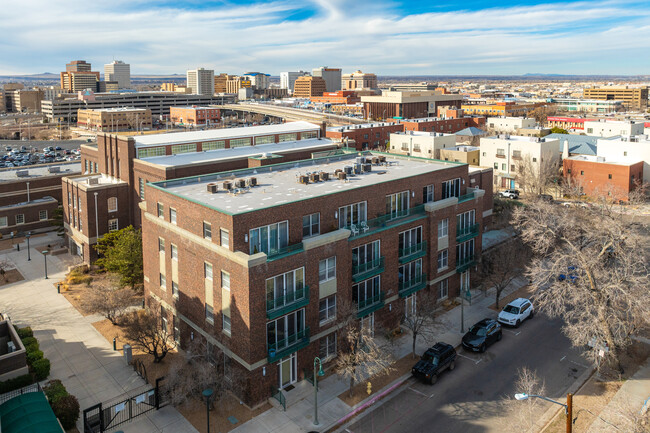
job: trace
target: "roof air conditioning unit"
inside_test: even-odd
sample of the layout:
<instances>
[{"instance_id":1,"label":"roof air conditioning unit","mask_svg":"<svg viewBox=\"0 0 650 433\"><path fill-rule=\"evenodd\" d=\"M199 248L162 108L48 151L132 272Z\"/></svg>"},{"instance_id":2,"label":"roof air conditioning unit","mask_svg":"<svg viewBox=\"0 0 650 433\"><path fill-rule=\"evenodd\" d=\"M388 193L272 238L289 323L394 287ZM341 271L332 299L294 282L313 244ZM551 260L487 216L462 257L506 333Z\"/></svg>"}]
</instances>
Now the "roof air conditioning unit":
<instances>
[{"instance_id":1,"label":"roof air conditioning unit","mask_svg":"<svg viewBox=\"0 0 650 433\"><path fill-rule=\"evenodd\" d=\"M90 185L98 185L99 183L99 178L95 177L92 177L87 179L87 183Z\"/></svg>"},{"instance_id":2,"label":"roof air conditioning unit","mask_svg":"<svg viewBox=\"0 0 650 433\"><path fill-rule=\"evenodd\" d=\"M304 184L306 184L305 185L309 183L309 177L305 175L301 175L300 177L299 175L299 183Z\"/></svg>"},{"instance_id":3,"label":"roof air conditioning unit","mask_svg":"<svg viewBox=\"0 0 650 433\"><path fill-rule=\"evenodd\" d=\"M346 175L351 175L353 171L353 167L351 166L345 166L344 169L344 173L345 171Z\"/></svg>"},{"instance_id":4,"label":"roof air conditioning unit","mask_svg":"<svg viewBox=\"0 0 650 433\"><path fill-rule=\"evenodd\" d=\"M248 179L248 184L250 187L254 187L257 186L257 181L256 177L252 177Z\"/></svg>"},{"instance_id":5,"label":"roof air conditioning unit","mask_svg":"<svg viewBox=\"0 0 650 433\"><path fill-rule=\"evenodd\" d=\"M366 172L371 172L372 170L372 165L368 163L367 163L363 165L363 171Z\"/></svg>"},{"instance_id":6,"label":"roof air conditioning unit","mask_svg":"<svg viewBox=\"0 0 650 433\"><path fill-rule=\"evenodd\" d=\"M51 166L53 167L48 167L48 172L51 173L59 173L60 171L60 167L58 166Z\"/></svg>"},{"instance_id":7,"label":"roof air conditioning unit","mask_svg":"<svg viewBox=\"0 0 650 433\"><path fill-rule=\"evenodd\" d=\"M328 181L329 179L329 174L330 173L322 171L324 172L320 172L319 176L322 181Z\"/></svg>"},{"instance_id":8,"label":"roof air conditioning unit","mask_svg":"<svg viewBox=\"0 0 650 433\"><path fill-rule=\"evenodd\" d=\"M246 180L244 179L237 179L235 182L235 186L239 188L244 188L246 185Z\"/></svg>"},{"instance_id":9,"label":"roof air conditioning unit","mask_svg":"<svg viewBox=\"0 0 650 433\"><path fill-rule=\"evenodd\" d=\"M230 181L224 181L223 184L223 188L226 190L231 190L232 188L232 182Z\"/></svg>"},{"instance_id":10,"label":"roof air conditioning unit","mask_svg":"<svg viewBox=\"0 0 650 433\"><path fill-rule=\"evenodd\" d=\"M29 174L28 170L17 170L16 172L16 176L19 177L27 177Z\"/></svg>"},{"instance_id":11,"label":"roof air conditioning unit","mask_svg":"<svg viewBox=\"0 0 650 433\"><path fill-rule=\"evenodd\" d=\"M208 183L206 187L208 192L213 194L218 192L218 185L215 183Z\"/></svg>"},{"instance_id":12,"label":"roof air conditioning unit","mask_svg":"<svg viewBox=\"0 0 650 433\"><path fill-rule=\"evenodd\" d=\"M338 179L341 180L346 180L347 176L346 172L340 171L342 172L338 172Z\"/></svg>"},{"instance_id":13,"label":"roof air conditioning unit","mask_svg":"<svg viewBox=\"0 0 650 433\"><path fill-rule=\"evenodd\" d=\"M311 182L319 182L320 180L319 174L317 173L311 173L309 176L310 183Z\"/></svg>"}]
</instances>

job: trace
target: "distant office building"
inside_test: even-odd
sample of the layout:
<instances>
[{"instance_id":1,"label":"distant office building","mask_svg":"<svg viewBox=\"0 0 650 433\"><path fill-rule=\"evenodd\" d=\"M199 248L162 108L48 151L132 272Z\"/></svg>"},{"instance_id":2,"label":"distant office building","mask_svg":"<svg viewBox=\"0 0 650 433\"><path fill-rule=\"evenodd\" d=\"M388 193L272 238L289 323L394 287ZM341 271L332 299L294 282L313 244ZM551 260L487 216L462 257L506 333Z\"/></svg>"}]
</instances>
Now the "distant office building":
<instances>
[{"instance_id":1,"label":"distant office building","mask_svg":"<svg viewBox=\"0 0 650 433\"><path fill-rule=\"evenodd\" d=\"M43 90L37 89L26 89L9 90L4 90L4 98L5 110L16 113L25 112L41 112L41 103L44 94Z\"/></svg>"},{"instance_id":2,"label":"distant office building","mask_svg":"<svg viewBox=\"0 0 650 433\"><path fill-rule=\"evenodd\" d=\"M243 76L251 82L251 87L252 87L258 90L264 90L269 88L269 79L270 75L258 72L246 72Z\"/></svg>"},{"instance_id":3,"label":"distant office building","mask_svg":"<svg viewBox=\"0 0 650 433\"><path fill-rule=\"evenodd\" d=\"M214 92L214 70L210 70L202 68L199 68L195 70L187 70L187 87L191 89L192 94L205 95L212 95Z\"/></svg>"},{"instance_id":4,"label":"distant office building","mask_svg":"<svg viewBox=\"0 0 650 433\"><path fill-rule=\"evenodd\" d=\"M203 126L216 124L219 122L220 114L220 109L211 107L201 106L188 106L184 107L170 107L170 120L173 122L195 127L196 126Z\"/></svg>"},{"instance_id":5,"label":"distant office building","mask_svg":"<svg viewBox=\"0 0 650 433\"><path fill-rule=\"evenodd\" d=\"M121 89L127 89L131 87L130 70L130 64L127 64L120 60L116 60L108 64L104 65L104 80L107 82L117 82L118 87Z\"/></svg>"},{"instance_id":6,"label":"distant office building","mask_svg":"<svg viewBox=\"0 0 650 433\"><path fill-rule=\"evenodd\" d=\"M342 104L352 104L360 102L360 97L353 91L349 91L341 90L336 92L324 92L322 96L316 96L311 98L312 103Z\"/></svg>"},{"instance_id":7,"label":"distant office building","mask_svg":"<svg viewBox=\"0 0 650 433\"><path fill-rule=\"evenodd\" d=\"M297 98L309 98L317 96L322 96L326 89L327 86L325 81L323 78L314 76L303 76L296 79L294 89L293 96Z\"/></svg>"},{"instance_id":8,"label":"distant office building","mask_svg":"<svg viewBox=\"0 0 650 433\"><path fill-rule=\"evenodd\" d=\"M116 92L120 90L120 87L117 81L101 81L99 82L98 83L98 92L101 93L112 92Z\"/></svg>"},{"instance_id":9,"label":"distant office building","mask_svg":"<svg viewBox=\"0 0 650 433\"><path fill-rule=\"evenodd\" d=\"M310 75L308 72L301 71L297 72L280 72L280 88L288 90L291 95L293 92L296 79L302 76Z\"/></svg>"},{"instance_id":10,"label":"distant office building","mask_svg":"<svg viewBox=\"0 0 650 433\"><path fill-rule=\"evenodd\" d=\"M60 78L61 88L69 92L76 92L88 89L94 91L98 91L98 84L100 80L100 73L95 71L91 71L91 64L83 60L75 60L66 65L66 71L60 73Z\"/></svg>"},{"instance_id":11,"label":"distant office building","mask_svg":"<svg viewBox=\"0 0 650 433\"><path fill-rule=\"evenodd\" d=\"M479 128L484 128L486 119L480 116L466 116L462 110L456 108L444 107L438 107L438 117L433 117L406 119L400 120L400 123L404 125L404 131L423 131L434 132L455 133L464 129L472 127Z\"/></svg>"},{"instance_id":12,"label":"distant office building","mask_svg":"<svg viewBox=\"0 0 650 433\"><path fill-rule=\"evenodd\" d=\"M440 153L439 160L458 162L464 163L476 166L480 164L480 148L477 146L460 145L453 147L440 149Z\"/></svg>"},{"instance_id":13,"label":"distant office building","mask_svg":"<svg viewBox=\"0 0 650 433\"><path fill-rule=\"evenodd\" d=\"M625 86L621 87L611 86L604 86L606 87L592 88L588 88L584 89L583 94L585 99L610 100L618 100L622 101L626 107L636 109L644 109L648 107L648 86L638 87L631 87Z\"/></svg>"},{"instance_id":14,"label":"distant office building","mask_svg":"<svg viewBox=\"0 0 650 433\"><path fill-rule=\"evenodd\" d=\"M532 118L508 117L488 117L486 126L490 130L497 133L517 133L518 130L524 128L534 128L536 125L536 120Z\"/></svg>"},{"instance_id":15,"label":"distant office building","mask_svg":"<svg viewBox=\"0 0 650 433\"><path fill-rule=\"evenodd\" d=\"M375 89L378 87L377 82L377 75L370 73L364 73L359 70L355 72L350 74L346 74L342 76L342 89L345 90L368 89Z\"/></svg>"},{"instance_id":16,"label":"distant office building","mask_svg":"<svg viewBox=\"0 0 650 433\"><path fill-rule=\"evenodd\" d=\"M383 91L381 96L362 96L360 101L364 104L365 116L369 119L414 118L428 117L437 113L438 107L446 106L460 108L462 101L462 95L443 95L437 92L407 92Z\"/></svg>"},{"instance_id":17,"label":"distant office building","mask_svg":"<svg viewBox=\"0 0 650 433\"><path fill-rule=\"evenodd\" d=\"M403 132L403 127L400 123L384 122L376 122L374 123L348 125L337 127L331 127L326 129L326 137L340 141L344 146L361 150L384 148L388 147L391 134L397 132Z\"/></svg>"},{"instance_id":18,"label":"distant office building","mask_svg":"<svg viewBox=\"0 0 650 433\"><path fill-rule=\"evenodd\" d=\"M66 72L90 72L91 70L91 64L86 62L85 60L77 60L73 61L69 62L71 63L66 64Z\"/></svg>"},{"instance_id":19,"label":"distant office building","mask_svg":"<svg viewBox=\"0 0 650 433\"><path fill-rule=\"evenodd\" d=\"M561 111L592 113L614 113L623 109L624 101L618 100L601 100L591 99L565 98L554 98L549 101L554 103L556 108Z\"/></svg>"},{"instance_id":20,"label":"distant office building","mask_svg":"<svg viewBox=\"0 0 650 433\"><path fill-rule=\"evenodd\" d=\"M441 149L456 148L456 135L432 132L408 131L406 132L398 132L390 134L390 152L398 154L428 158L440 159L440 153Z\"/></svg>"},{"instance_id":21,"label":"distant office building","mask_svg":"<svg viewBox=\"0 0 650 433\"><path fill-rule=\"evenodd\" d=\"M586 120L584 123L584 129L587 135L592 135L604 137L627 136L625 137L640 135L644 134L644 122L637 122L628 120L622 121L603 119L597 120Z\"/></svg>"},{"instance_id":22,"label":"distant office building","mask_svg":"<svg viewBox=\"0 0 650 433\"><path fill-rule=\"evenodd\" d=\"M226 93L235 94L239 94L239 89L244 88L251 88L252 84L251 80L247 78L239 76L230 76L226 82Z\"/></svg>"},{"instance_id":23,"label":"distant office building","mask_svg":"<svg viewBox=\"0 0 650 433\"><path fill-rule=\"evenodd\" d=\"M312 70L312 76L322 78L326 83L326 87L325 91L329 92L333 92L341 90L341 83L342 78L341 69L335 68L331 68L324 66Z\"/></svg>"},{"instance_id":24,"label":"distant office building","mask_svg":"<svg viewBox=\"0 0 650 433\"><path fill-rule=\"evenodd\" d=\"M420 91L435 91L439 86L435 83L432 84L423 82L421 83L414 83L396 84L390 86L389 90L394 91L403 91L407 92Z\"/></svg>"},{"instance_id":25,"label":"distant office building","mask_svg":"<svg viewBox=\"0 0 650 433\"><path fill-rule=\"evenodd\" d=\"M466 114L475 115L512 117L525 116L531 111L539 107L546 105L546 103L541 103L519 104L512 101L502 101L494 103L489 103L463 104L461 108L463 109Z\"/></svg>"},{"instance_id":26,"label":"distant office building","mask_svg":"<svg viewBox=\"0 0 650 433\"><path fill-rule=\"evenodd\" d=\"M230 77L228 74L222 73L218 75L215 75L214 80L214 92L215 94L220 93L227 93L227 82Z\"/></svg>"},{"instance_id":27,"label":"distant office building","mask_svg":"<svg viewBox=\"0 0 650 433\"><path fill-rule=\"evenodd\" d=\"M147 109L127 107L121 107L117 108L93 109L82 109L78 110L77 119L77 125L88 130L110 132L151 129L152 125L152 119L151 110Z\"/></svg>"}]
</instances>

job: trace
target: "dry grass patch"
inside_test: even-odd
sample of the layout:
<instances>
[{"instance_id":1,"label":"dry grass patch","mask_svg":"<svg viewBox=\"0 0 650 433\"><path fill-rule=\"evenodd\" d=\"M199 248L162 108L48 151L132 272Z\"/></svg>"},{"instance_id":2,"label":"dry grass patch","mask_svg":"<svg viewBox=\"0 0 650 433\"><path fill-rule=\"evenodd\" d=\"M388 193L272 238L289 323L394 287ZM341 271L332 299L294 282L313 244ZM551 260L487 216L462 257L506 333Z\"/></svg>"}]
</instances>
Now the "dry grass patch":
<instances>
[{"instance_id":1,"label":"dry grass patch","mask_svg":"<svg viewBox=\"0 0 650 433\"><path fill-rule=\"evenodd\" d=\"M13 283L24 280L24 278L20 272L16 269L9 269L11 270L6 270L3 276L0 276L0 286Z\"/></svg>"}]
</instances>

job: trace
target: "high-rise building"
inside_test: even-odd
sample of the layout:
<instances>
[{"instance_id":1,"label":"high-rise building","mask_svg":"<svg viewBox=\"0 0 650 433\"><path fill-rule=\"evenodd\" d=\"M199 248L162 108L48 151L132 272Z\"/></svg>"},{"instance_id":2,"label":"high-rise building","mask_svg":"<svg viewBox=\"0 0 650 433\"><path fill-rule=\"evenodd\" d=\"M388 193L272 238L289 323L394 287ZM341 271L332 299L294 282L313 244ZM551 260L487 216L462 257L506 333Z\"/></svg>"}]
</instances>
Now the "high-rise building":
<instances>
[{"instance_id":1,"label":"high-rise building","mask_svg":"<svg viewBox=\"0 0 650 433\"><path fill-rule=\"evenodd\" d=\"M324 79L326 83L326 92L333 92L341 90L341 86L342 78L341 69L335 68L331 68L324 66L312 70L312 75L315 77L320 77Z\"/></svg>"},{"instance_id":2,"label":"high-rise building","mask_svg":"<svg viewBox=\"0 0 650 433\"><path fill-rule=\"evenodd\" d=\"M648 107L648 87L630 87L626 86L622 87L606 86L605 87L595 88L588 88L584 89L583 94L584 98L600 100L618 100L623 101L624 105L630 108L640 109L644 109Z\"/></svg>"},{"instance_id":3,"label":"high-rise building","mask_svg":"<svg viewBox=\"0 0 650 433\"><path fill-rule=\"evenodd\" d=\"M359 70L353 73L343 75L342 82L342 89L345 90L368 89L376 89L378 85L377 84L377 75L370 73L364 73Z\"/></svg>"},{"instance_id":4,"label":"high-rise building","mask_svg":"<svg viewBox=\"0 0 650 433\"><path fill-rule=\"evenodd\" d=\"M75 60L66 65L66 72L60 72L61 88L70 92L76 92L88 89L94 91L98 91L98 84L100 80L100 73L95 71L91 71L91 64L83 60Z\"/></svg>"},{"instance_id":5,"label":"high-rise building","mask_svg":"<svg viewBox=\"0 0 650 433\"><path fill-rule=\"evenodd\" d=\"M215 76L214 79L214 93L227 93L227 82L230 77L228 74L222 73L220 74Z\"/></svg>"},{"instance_id":6,"label":"high-rise building","mask_svg":"<svg viewBox=\"0 0 650 433\"><path fill-rule=\"evenodd\" d=\"M195 70L187 70L187 86L192 89L192 94L209 95L214 94L214 70L210 70L202 68L199 68Z\"/></svg>"},{"instance_id":7,"label":"high-rise building","mask_svg":"<svg viewBox=\"0 0 650 433\"><path fill-rule=\"evenodd\" d=\"M73 61L69 62L71 63L66 64L66 72L90 72L91 70L91 64L86 62L85 60L77 60Z\"/></svg>"},{"instance_id":8,"label":"high-rise building","mask_svg":"<svg viewBox=\"0 0 650 433\"><path fill-rule=\"evenodd\" d=\"M294 89L293 96L297 98L310 98L316 96L322 96L326 89L326 83L324 79L320 77L304 76L296 79Z\"/></svg>"},{"instance_id":9,"label":"high-rise building","mask_svg":"<svg viewBox=\"0 0 650 433\"><path fill-rule=\"evenodd\" d=\"M130 65L125 63L120 60L115 60L109 64L104 65L104 80L108 82L109 81L117 81L119 89L124 89L129 88L131 84L130 79Z\"/></svg>"},{"instance_id":10,"label":"high-rise building","mask_svg":"<svg viewBox=\"0 0 650 433\"><path fill-rule=\"evenodd\" d=\"M269 79L270 75L258 72L246 72L243 76L251 81L251 87L260 90L264 90L269 88Z\"/></svg>"},{"instance_id":11,"label":"high-rise building","mask_svg":"<svg viewBox=\"0 0 650 433\"><path fill-rule=\"evenodd\" d=\"M293 93L295 83L296 79L302 76L306 76L310 75L308 72L301 71L297 72L280 72L280 88L287 89L289 93Z\"/></svg>"},{"instance_id":12,"label":"high-rise building","mask_svg":"<svg viewBox=\"0 0 650 433\"><path fill-rule=\"evenodd\" d=\"M229 76L226 82L226 93L238 94L240 88L250 88L252 84L250 79L244 77L236 76Z\"/></svg>"}]
</instances>

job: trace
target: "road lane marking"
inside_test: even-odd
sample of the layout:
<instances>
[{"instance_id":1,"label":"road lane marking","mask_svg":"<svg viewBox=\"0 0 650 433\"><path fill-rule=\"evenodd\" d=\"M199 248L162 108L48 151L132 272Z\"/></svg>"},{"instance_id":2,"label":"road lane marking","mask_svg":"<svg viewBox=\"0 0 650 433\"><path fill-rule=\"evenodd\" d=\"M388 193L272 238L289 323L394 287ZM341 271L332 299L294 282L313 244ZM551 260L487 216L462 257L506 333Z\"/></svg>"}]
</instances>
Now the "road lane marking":
<instances>
[{"instance_id":1,"label":"road lane marking","mask_svg":"<svg viewBox=\"0 0 650 433\"><path fill-rule=\"evenodd\" d=\"M515 335L516 336L518 336L521 332L522 331L518 331L516 332L512 330L508 329L503 329L503 331L506 331L511 333Z\"/></svg>"},{"instance_id":2,"label":"road lane marking","mask_svg":"<svg viewBox=\"0 0 650 433\"><path fill-rule=\"evenodd\" d=\"M459 353L457 353L457 356L459 356L469 360L475 363L476 364L480 363L483 360L481 359L478 361L477 361L472 358L466 356Z\"/></svg>"},{"instance_id":3,"label":"road lane marking","mask_svg":"<svg viewBox=\"0 0 650 433\"><path fill-rule=\"evenodd\" d=\"M560 363L561 362L566 358L566 355L564 356L560 359Z\"/></svg>"},{"instance_id":4,"label":"road lane marking","mask_svg":"<svg viewBox=\"0 0 650 433\"><path fill-rule=\"evenodd\" d=\"M412 391L425 397L430 397L425 394L411 387L407 388L411 390L412 390Z\"/></svg>"}]
</instances>

